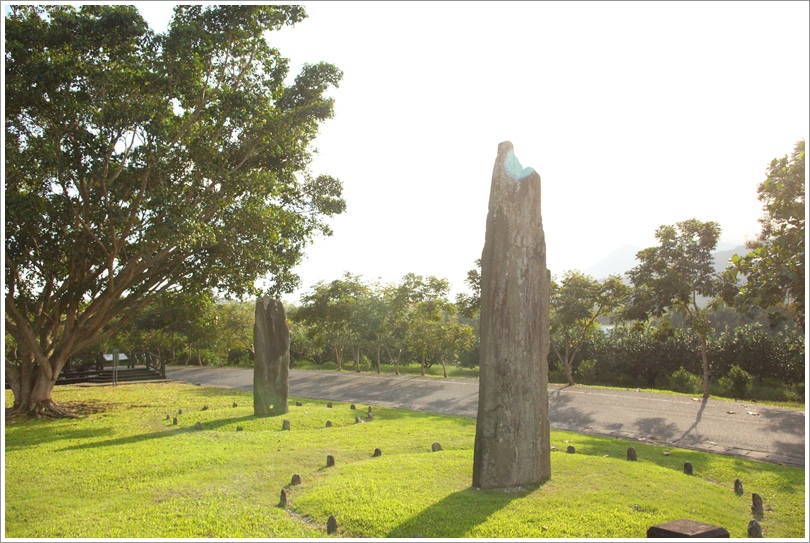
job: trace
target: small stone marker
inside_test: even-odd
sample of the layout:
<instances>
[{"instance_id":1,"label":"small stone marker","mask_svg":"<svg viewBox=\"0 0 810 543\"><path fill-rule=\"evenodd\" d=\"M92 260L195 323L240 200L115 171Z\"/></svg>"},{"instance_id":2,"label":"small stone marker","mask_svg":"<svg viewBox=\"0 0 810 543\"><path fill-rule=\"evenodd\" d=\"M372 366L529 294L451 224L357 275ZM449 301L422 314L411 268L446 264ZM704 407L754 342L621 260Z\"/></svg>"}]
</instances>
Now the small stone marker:
<instances>
[{"instance_id":1,"label":"small stone marker","mask_svg":"<svg viewBox=\"0 0 810 543\"><path fill-rule=\"evenodd\" d=\"M691 463L687 461L687 462L684 463L684 467L683 469L684 473L688 475L692 475L693 473L693 467Z\"/></svg>"},{"instance_id":2,"label":"small stone marker","mask_svg":"<svg viewBox=\"0 0 810 543\"><path fill-rule=\"evenodd\" d=\"M175 416L172 421L173 426L178 424L178 420Z\"/></svg>"},{"instance_id":3,"label":"small stone marker","mask_svg":"<svg viewBox=\"0 0 810 543\"><path fill-rule=\"evenodd\" d=\"M752 507L751 507L753 514L760 516L764 514L763 502L761 497L758 493L753 493L752 496Z\"/></svg>"},{"instance_id":4,"label":"small stone marker","mask_svg":"<svg viewBox=\"0 0 810 543\"><path fill-rule=\"evenodd\" d=\"M755 518L749 522L747 532L749 538L762 538L763 536L762 532L762 528L759 522Z\"/></svg>"},{"instance_id":5,"label":"small stone marker","mask_svg":"<svg viewBox=\"0 0 810 543\"><path fill-rule=\"evenodd\" d=\"M335 517L331 514L327 522L327 534L330 535L334 534L337 530L337 523Z\"/></svg>"},{"instance_id":6,"label":"small stone marker","mask_svg":"<svg viewBox=\"0 0 810 543\"><path fill-rule=\"evenodd\" d=\"M647 538L730 538L729 532L724 528L687 519L681 519L650 527L647 531Z\"/></svg>"},{"instance_id":7,"label":"small stone marker","mask_svg":"<svg viewBox=\"0 0 810 543\"><path fill-rule=\"evenodd\" d=\"M332 455L328 455L326 461L326 467L331 467L335 465L335 460L333 456Z\"/></svg>"},{"instance_id":8,"label":"small stone marker","mask_svg":"<svg viewBox=\"0 0 810 543\"><path fill-rule=\"evenodd\" d=\"M573 445L569 445L567 448L566 452L570 454L574 454L576 451L575 447Z\"/></svg>"},{"instance_id":9,"label":"small stone marker","mask_svg":"<svg viewBox=\"0 0 810 543\"><path fill-rule=\"evenodd\" d=\"M178 415L183 413L182 409L178 409Z\"/></svg>"},{"instance_id":10,"label":"small stone marker","mask_svg":"<svg viewBox=\"0 0 810 543\"><path fill-rule=\"evenodd\" d=\"M358 415L355 420L356 425L358 423L362 423L364 422Z\"/></svg>"},{"instance_id":11,"label":"small stone marker","mask_svg":"<svg viewBox=\"0 0 810 543\"><path fill-rule=\"evenodd\" d=\"M367 420L373 420L373 415L370 411L367 415Z\"/></svg>"},{"instance_id":12,"label":"small stone marker","mask_svg":"<svg viewBox=\"0 0 810 543\"><path fill-rule=\"evenodd\" d=\"M629 447L627 450L627 460L632 461L637 461L637 453L634 447Z\"/></svg>"},{"instance_id":13,"label":"small stone marker","mask_svg":"<svg viewBox=\"0 0 810 543\"><path fill-rule=\"evenodd\" d=\"M166 414L165 417L164 421L165 420L170 420L171 418L169 414Z\"/></svg>"},{"instance_id":14,"label":"small stone marker","mask_svg":"<svg viewBox=\"0 0 810 543\"><path fill-rule=\"evenodd\" d=\"M197 422L195 425L195 427L197 430L201 430L202 428L202 424L201 422Z\"/></svg>"},{"instance_id":15,"label":"small stone marker","mask_svg":"<svg viewBox=\"0 0 810 543\"><path fill-rule=\"evenodd\" d=\"M442 451L443 449L440 443L438 442L434 442L432 445L432 452Z\"/></svg>"},{"instance_id":16,"label":"small stone marker","mask_svg":"<svg viewBox=\"0 0 810 543\"><path fill-rule=\"evenodd\" d=\"M291 485L297 485L301 484L301 478L299 474L294 474L292 477L291 481Z\"/></svg>"},{"instance_id":17,"label":"small stone marker","mask_svg":"<svg viewBox=\"0 0 810 543\"><path fill-rule=\"evenodd\" d=\"M741 495L744 493L742 484L740 480L741 479L735 479L734 484L734 492L739 495Z\"/></svg>"},{"instance_id":18,"label":"small stone marker","mask_svg":"<svg viewBox=\"0 0 810 543\"><path fill-rule=\"evenodd\" d=\"M301 405L303 404L299 401L296 401L296 404L295 405L299 407L303 406Z\"/></svg>"},{"instance_id":19,"label":"small stone marker","mask_svg":"<svg viewBox=\"0 0 810 543\"><path fill-rule=\"evenodd\" d=\"M280 493L280 498L279 507L283 508L287 506L287 491L283 488Z\"/></svg>"},{"instance_id":20,"label":"small stone marker","mask_svg":"<svg viewBox=\"0 0 810 543\"><path fill-rule=\"evenodd\" d=\"M380 457L382 453L380 448L375 448L372 457Z\"/></svg>"},{"instance_id":21,"label":"small stone marker","mask_svg":"<svg viewBox=\"0 0 810 543\"><path fill-rule=\"evenodd\" d=\"M332 427L333 425L331 421L326 421L326 423L325 427L328 428Z\"/></svg>"},{"instance_id":22,"label":"small stone marker","mask_svg":"<svg viewBox=\"0 0 810 543\"><path fill-rule=\"evenodd\" d=\"M370 413L372 412L372 407L370 406L369 405L367 410L369 414Z\"/></svg>"},{"instance_id":23,"label":"small stone marker","mask_svg":"<svg viewBox=\"0 0 810 543\"><path fill-rule=\"evenodd\" d=\"M235 407L239 407L238 406L237 402L233 402L232 407L237 408Z\"/></svg>"},{"instance_id":24,"label":"small stone marker","mask_svg":"<svg viewBox=\"0 0 810 543\"><path fill-rule=\"evenodd\" d=\"M209 406L208 408L208 405L204 405L201 410L203 411L208 410Z\"/></svg>"},{"instance_id":25,"label":"small stone marker","mask_svg":"<svg viewBox=\"0 0 810 543\"><path fill-rule=\"evenodd\" d=\"M236 428L237 433L239 431L243 431L243 427L240 425L239 424Z\"/></svg>"},{"instance_id":26,"label":"small stone marker","mask_svg":"<svg viewBox=\"0 0 810 543\"><path fill-rule=\"evenodd\" d=\"M327 408L332 408L332 402L328 402L327 404Z\"/></svg>"},{"instance_id":27,"label":"small stone marker","mask_svg":"<svg viewBox=\"0 0 810 543\"><path fill-rule=\"evenodd\" d=\"M355 404L351 404L350 407L351 410L356 410L356 408Z\"/></svg>"},{"instance_id":28,"label":"small stone marker","mask_svg":"<svg viewBox=\"0 0 810 543\"><path fill-rule=\"evenodd\" d=\"M284 419L282 425L282 430L290 430L291 427L290 422L291 421Z\"/></svg>"}]
</instances>

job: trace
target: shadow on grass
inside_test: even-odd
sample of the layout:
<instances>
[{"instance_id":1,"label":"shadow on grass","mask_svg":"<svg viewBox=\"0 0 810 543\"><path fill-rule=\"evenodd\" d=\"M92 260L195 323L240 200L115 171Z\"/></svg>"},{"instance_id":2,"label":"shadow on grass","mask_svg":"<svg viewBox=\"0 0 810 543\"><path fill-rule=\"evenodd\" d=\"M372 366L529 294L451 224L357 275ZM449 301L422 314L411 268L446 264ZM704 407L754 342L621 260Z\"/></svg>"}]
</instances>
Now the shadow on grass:
<instances>
[{"instance_id":1,"label":"shadow on grass","mask_svg":"<svg viewBox=\"0 0 810 543\"><path fill-rule=\"evenodd\" d=\"M111 429L107 428L67 429L64 427L38 427L35 432L30 431L30 428L20 427L12 427L6 426L6 432L5 447L6 451L18 450L57 441L68 441L90 439L108 435L112 433Z\"/></svg>"},{"instance_id":2,"label":"shadow on grass","mask_svg":"<svg viewBox=\"0 0 810 543\"><path fill-rule=\"evenodd\" d=\"M235 417L204 422L202 429L196 429L194 424L184 422L184 424L189 424L189 426L173 426L166 430L137 435L129 436L102 441L98 441L66 447L58 450L62 451L90 449L138 443L144 441L170 437L184 433L192 433L203 432L217 429L221 427L258 418L252 414L240 417Z\"/></svg>"},{"instance_id":3,"label":"shadow on grass","mask_svg":"<svg viewBox=\"0 0 810 543\"><path fill-rule=\"evenodd\" d=\"M536 485L524 489L512 491L488 490L478 490L471 487L450 495L405 521L388 533L386 537L403 538L423 537L428 538L458 538L467 536L472 529L486 521L490 516L508 505L513 501L526 496L541 486Z\"/></svg>"}]
</instances>

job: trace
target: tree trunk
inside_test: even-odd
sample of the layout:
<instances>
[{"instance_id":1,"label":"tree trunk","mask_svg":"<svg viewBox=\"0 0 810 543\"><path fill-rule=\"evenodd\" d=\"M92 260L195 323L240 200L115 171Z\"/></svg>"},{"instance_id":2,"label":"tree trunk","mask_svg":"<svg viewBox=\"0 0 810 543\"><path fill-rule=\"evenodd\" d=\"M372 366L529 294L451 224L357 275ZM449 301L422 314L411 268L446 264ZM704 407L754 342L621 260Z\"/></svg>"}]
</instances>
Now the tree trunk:
<instances>
[{"instance_id":1,"label":"tree trunk","mask_svg":"<svg viewBox=\"0 0 810 543\"><path fill-rule=\"evenodd\" d=\"M376 350L375 362L376 370L376 371L379 375L381 372L380 364L381 348L378 344Z\"/></svg>"},{"instance_id":2,"label":"tree trunk","mask_svg":"<svg viewBox=\"0 0 810 543\"><path fill-rule=\"evenodd\" d=\"M425 376L425 357L424 354L421 358L420 362L421 368L421 376Z\"/></svg>"},{"instance_id":3,"label":"tree trunk","mask_svg":"<svg viewBox=\"0 0 810 543\"><path fill-rule=\"evenodd\" d=\"M342 371L342 349L340 349L336 341L333 345L334 347L336 363L337 365L338 371Z\"/></svg>"},{"instance_id":4,"label":"tree trunk","mask_svg":"<svg viewBox=\"0 0 810 543\"><path fill-rule=\"evenodd\" d=\"M568 356L570 355L569 345L566 344L565 349L565 356L563 364L563 367L568 386L569 385L575 385L572 373L573 357Z\"/></svg>"},{"instance_id":5,"label":"tree trunk","mask_svg":"<svg viewBox=\"0 0 810 543\"><path fill-rule=\"evenodd\" d=\"M441 359L441 363L443 370L443 377L446 378L447 378L447 374L445 362L443 358Z\"/></svg>"},{"instance_id":6,"label":"tree trunk","mask_svg":"<svg viewBox=\"0 0 810 543\"><path fill-rule=\"evenodd\" d=\"M10 383L14 397L14 411L38 417L61 418L75 418L73 414L57 405L52 399L52 392L59 374L66 361L56 364L56 368L53 372L53 379L49 379L44 370L35 362L32 354L26 352L18 369L6 362L7 380L11 378Z\"/></svg>"},{"instance_id":7,"label":"tree trunk","mask_svg":"<svg viewBox=\"0 0 810 543\"><path fill-rule=\"evenodd\" d=\"M254 416L273 416L288 413L288 408L290 345L290 336L282 301L267 297L257 298L255 314L254 341L256 356L254 364L253 394L254 398Z\"/></svg>"},{"instance_id":8,"label":"tree trunk","mask_svg":"<svg viewBox=\"0 0 810 543\"><path fill-rule=\"evenodd\" d=\"M710 397L709 376L709 365L707 353L707 341L705 335L701 335L701 353L703 365L703 398L706 399Z\"/></svg>"}]
</instances>

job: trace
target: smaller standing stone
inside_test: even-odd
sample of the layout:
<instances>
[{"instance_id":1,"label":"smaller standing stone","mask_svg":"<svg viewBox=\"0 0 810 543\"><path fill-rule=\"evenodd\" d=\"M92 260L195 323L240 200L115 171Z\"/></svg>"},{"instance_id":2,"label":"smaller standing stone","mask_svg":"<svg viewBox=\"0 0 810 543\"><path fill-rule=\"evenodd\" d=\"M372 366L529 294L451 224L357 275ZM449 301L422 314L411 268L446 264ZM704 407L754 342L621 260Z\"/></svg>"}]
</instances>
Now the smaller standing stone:
<instances>
[{"instance_id":1,"label":"smaller standing stone","mask_svg":"<svg viewBox=\"0 0 810 543\"><path fill-rule=\"evenodd\" d=\"M237 402L233 402L232 407L237 408L235 407L239 407L238 406Z\"/></svg>"},{"instance_id":2,"label":"smaller standing stone","mask_svg":"<svg viewBox=\"0 0 810 543\"><path fill-rule=\"evenodd\" d=\"M165 417L164 421L165 420L170 420L171 418L169 414L166 414Z\"/></svg>"},{"instance_id":3,"label":"smaller standing stone","mask_svg":"<svg viewBox=\"0 0 810 543\"><path fill-rule=\"evenodd\" d=\"M566 452L570 454L574 454L576 451L575 447L573 445L569 445L567 448Z\"/></svg>"},{"instance_id":4,"label":"smaller standing stone","mask_svg":"<svg viewBox=\"0 0 810 543\"><path fill-rule=\"evenodd\" d=\"M282 425L282 430L290 430L291 427L290 422L291 421L284 419Z\"/></svg>"},{"instance_id":5,"label":"smaller standing stone","mask_svg":"<svg viewBox=\"0 0 810 543\"><path fill-rule=\"evenodd\" d=\"M209 406L208 408L208 405L204 405L201 410L203 411L208 410Z\"/></svg>"},{"instance_id":6,"label":"smaller standing stone","mask_svg":"<svg viewBox=\"0 0 810 543\"><path fill-rule=\"evenodd\" d=\"M369 414L370 413L372 412L372 407L370 406L369 405L367 410Z\"/></svg>"},{"instance_id":7,"label":"smaller standing stone","mask_svg":"<svg viewBox=\"0 0 810 543\"><path fill-rule=\"evenodd\" d=\"M301 476L298 474L294 474L292 477L291 481L291 485L297 485L301 484Z\"/></svg>"},{"instance_id":8,"label":"smaller standing stone","mask_svg":"<svg viewBox=\"0 0 810 543\"><path fill-rule=\"evenodd\" d=\"M752 493L752 510L753 514L760 516L764 513L763 501L760 495L756 493Z\"/></svg>"},{"instance_id":9,"label":"smaller standing stone","mask_svg":"<svg viewBox=\"0 0 810 543\"><path fill-rule=\"evenodd\" d=\"M296 404L295 405L299 407L303 406L301 405L303 404L299 401L296 401Z\"/></svg>"},{"instance_id":10,"label":"smaller standing stone","mask_svg":"<svg viewBox=\"0 0 810 543\"><path fill-rule=\"evenodd\" d=\"M749 538L762 538L763 536L762 532L762 528L759 522L755 518L749 522L747 531Z\"/></svg>"},{"instance_id":11,"label":"smaller standing stone","mask_svg":"<svg viewBox=\"0 0 810 543\"><path fill-rule=\"evenodd\" d=\"M287 493L286 489L282 489L280 493L280 498L279 507L283 508L287 506Z\"/></svg>"},{"instance_id":12,"label":"smaller standing stone","mask_svg":"<svg viewBox=\"0 0 810 543\"><path fill-rule=\"evenodd\" d=\"M326 421L326 423L325 427L328 428L332 427L333 425L331 421Z\"/></svg>"},{"instance_id":13,"label":"smaller standing stone","mask_svg":"<svg viewBox=\"0 0 810 543\"><path fill-rule=\"evenodd\" d=\"M332 455L328 455L326 461L326 467L331 467L335 465L335 460L333 456Z\"/></svg>"},{"instance_id":14,"label":"smaller standing stone","mask_svg":"<svg viewBox=\"0 0 810 543\"><path fill-rule=\"evenodd\" d=\"M173 426L178 424L178 420L177 417L174 417L172 421Z\"/></svg>"},{"instance_id":15,"label":"smaller standing stone","mask_svg":"<svg viewBox=\"0 0 810 543\"><path fill-rule=\"evenodd\" d=\"M195 427L197 430L201 430L202 428L202 424L201 422L197 422L195 425Z\"/></svg>"},{"instance_id":16,"label":"smaller standing stone","mask_svg":"<svg viewBox=\"0 0 810 543\"><path fill-rule=\"evenodd\" d=\"M327 522L327 534L330 535L334 534L337 530L337 523L335 517L331 514Z\"/></svg>"},{"instance_id":17,"label":"smaller standing stone","mask_svg":"<svg viewBox=\"0 0 810 543\"><path fill-rule=\"evenodd\" d=\"M178 415L183 413L182 409L178 409Z\"/></svg>"},{"instance_id":18,"label":"smaller standing stone","mask_svg":"<svg viewBox=\"0 0 810 543\"><path fill-rule=\"evenodd\" d=\"M382 453L380 448L375 448L372 457L380 457Z\"/></svg>"},{"instance_id":19,"label":"smaller standing stone","mask_svg":"<svg viewBox=\"0 0 810 543\"><path fill-rule=\"evenodd\" d=\"M327 408L332 408L332 402L328 402L327 404Z\"/></svg>"},{"instance_id":20,"label":"smaller standing stone","mask_svg":"<svg viewBox=\"0 0 810 543\"><path fill-rule=\"evenodd\" d=\"M239 431L243 431L243 427L240 425L239 424L236 428L237 433Z\"/></svg>"},{"instance_id":21,"label":"smaller standing stone","mask_svg":"<svg viewBox=\"0 0 810 543\"><path fill-rule=\"evenodd\" d=\"M356 410L356 408L355 404L351 404L350 407L351 410Z\"/></svg>"},{"instance_id":22,"label":"smaller standing stone","mask_svg":"<svg viewBox=\"0 0 810 543\"><path fill-rule=\"evenodd\" d=\"M739 495L741 495L744 493L742 484L740 480L741 479L735 479L734 484L734 492Z\"/></svg>"},{"instance_id":23,"label":"smaller standing stone","mask_svg":"<svg viewBox=\"0 0 810 543\"><path fill-rule=\"evenodd\" d=\"M692 475L693 473L693 467L691 463L687 461L687 462L684 463L684 467L683 469L684 473L688 475Z\"/></svg>"},{"instance_id":24,"label":"smaller standing stone","mask_svg":"<svg viewBox=\"0 0 810 543\"><path fill-rule=\"evenodd\" d=\"M367 415L367 420L373 420L373 415L370 411Z\"/></svg>"},{"instance_id":25,"label":"smaller standing stone","mask_svg":"<svg viewBox=\"0 0 810 543\"><path fill-rule=\"evenodd\" d=\"M365 422L358 416L356 416L355 423L357 424Z\"/></svg>"},{"instance_id":26,"label":"smaller standing stone","mask_svg":"<svg viewBox=\"0 0 810 543\"><path fill-rule=\"evenodd\" d=\"M627 460L634 461L638 460L637 459L637 453L634 447L629 447L627 450Z\"/></svg>"},{"instance_id":27,"label":"smaller standing stone","mask_svg":"<svg viewBox=\"0 0 810 543\"><path fill-rule=\"evenodd\" d=\"M432 452L442 451L443 449L440 443L438 442L434 442L432 445Z\"/></svg>"}]
</instances>

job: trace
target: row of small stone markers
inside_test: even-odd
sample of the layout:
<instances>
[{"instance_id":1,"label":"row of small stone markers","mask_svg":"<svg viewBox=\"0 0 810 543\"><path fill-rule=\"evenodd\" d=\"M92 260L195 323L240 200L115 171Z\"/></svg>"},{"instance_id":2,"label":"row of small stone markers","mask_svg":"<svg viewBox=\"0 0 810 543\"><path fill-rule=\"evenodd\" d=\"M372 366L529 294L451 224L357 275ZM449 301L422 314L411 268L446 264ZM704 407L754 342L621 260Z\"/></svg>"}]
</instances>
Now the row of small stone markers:
<instances>
[{"instance_id":1,"label":"row of small stone markers","mask_svg":"<svg viewBox=\"0 0 810 543\"><path fill-rule=\"evenodd\" d=\"M704 537L708 538L715 537L726 538L730 535L725 528L686 519L681 519L674 521L654 526L648 529L647 538L694 537ZM764 508L761 496L756 493L752 493L752 503L751 510L755 518L750 521L747 530L749 538L762 538L762 528L758 520L764 517ZM627 450L626 456L628 461L638 461L638 455L636 449L631 446ZM739 497L744 494L742 482L738 479L734 480L734 491ZM685 475L693 475L694 469L690 461L685 461L683 469ZM567 448L567 453L574 454L577 450L570 444ZM669 456L669 451L664 451L664 455Z\"/></svg>"}]
</instances>

